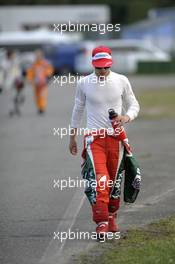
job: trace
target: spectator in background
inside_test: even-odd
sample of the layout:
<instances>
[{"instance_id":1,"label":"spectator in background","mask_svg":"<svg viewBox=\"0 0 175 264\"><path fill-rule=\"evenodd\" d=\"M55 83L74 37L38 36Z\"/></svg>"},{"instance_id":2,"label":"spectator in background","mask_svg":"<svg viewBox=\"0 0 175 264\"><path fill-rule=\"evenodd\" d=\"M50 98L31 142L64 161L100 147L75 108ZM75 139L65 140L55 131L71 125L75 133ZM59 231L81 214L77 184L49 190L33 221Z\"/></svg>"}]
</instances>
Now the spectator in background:
<instances>
[{"instance_id":1,"label":"spectator in background","mask_svg":"<svg viewBox=\"0 0 175 264\"><path fill-rule=\"evenodd\" d=\"M38 111L39 114L43 114L45 112L47 104L48 86L48 79L53 73L53 69L52 65L48 63L45 59L41 50L37 50L36 53L36 58L34 62L31 66L27 71L27 77L28 79L31 83L33 87L34 91L35 98L36 104Z\"/></svg>"},{"instance_id":2,"label":"spectator in background","mask_svg":"<svg viewBox=\"0 0 175 264\"><path fill-rule=\"evenodd\" d=\"M24 85L24 79L22 67L20 63L19 57L17 56L16 52L12 51L7 51L6 56L2 61L1 64L1 90L4 91L13 90L15 94L13 98L13 108L9 111L10 116L17 115L19 116L21 114L20 107L22 103L23 103L25 98L24 97L23 91Z\"/></svg>"},{"instance_id":3,"label":"spectator in background","mask_svg":"<svg viewBox=\"0 0 175 264\"><path fill-rule=\"evenodd\" d=\"M0 49L0 95L3 91L3 87L4 77L4 73L3 64L5 56L5 50L1 48Z\"/></svg>"},{"instance_id":4,"label":"spectator in background","mask_svg":"<svg viewBox=\"0 0 175 264\"><path fill-rule=\"evenodd\" d=\"M3 85L4 73L1 63L0 66L0 95L3 91Z\"/></svg>"}]
</instances>

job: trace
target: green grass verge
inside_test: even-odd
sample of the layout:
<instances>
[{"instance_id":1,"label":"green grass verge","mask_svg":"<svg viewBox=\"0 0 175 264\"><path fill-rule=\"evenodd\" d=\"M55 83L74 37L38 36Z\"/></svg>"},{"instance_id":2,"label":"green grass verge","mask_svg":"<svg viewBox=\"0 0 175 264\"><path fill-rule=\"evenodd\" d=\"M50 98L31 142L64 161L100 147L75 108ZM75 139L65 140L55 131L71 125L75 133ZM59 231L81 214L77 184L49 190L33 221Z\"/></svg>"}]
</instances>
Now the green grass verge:
<instances>
[{"instance_id":1,"label":"green grass verge","mask_svg":"<svg viewBox=\"0 0 175 264\"><path fill-rule=\"evenodd\" d=\"M175 89L171 89L167 88L169 89L151 90L144 90L139 92L137 96L141 109L139 116L141 118L167 118L165 117L171 118L175 118Z\"/></svg>"},{"instance_id":2,"label":"green grass verge","mask_svg":"<svg viewBox=\"0 0 175 264\"><path fill-rule=\"evenodd\" d=\"M143 228L137 229L133 229L128 231L122 236L120 240L115 240L104 243L98 243L96 247L91 250L88 255L82 255L80 259L79 264L169 264L167 263L175 264L175 216L174 216L167 219L159 221L160 222L150 224Z\"/></svg>"}]
</instances>

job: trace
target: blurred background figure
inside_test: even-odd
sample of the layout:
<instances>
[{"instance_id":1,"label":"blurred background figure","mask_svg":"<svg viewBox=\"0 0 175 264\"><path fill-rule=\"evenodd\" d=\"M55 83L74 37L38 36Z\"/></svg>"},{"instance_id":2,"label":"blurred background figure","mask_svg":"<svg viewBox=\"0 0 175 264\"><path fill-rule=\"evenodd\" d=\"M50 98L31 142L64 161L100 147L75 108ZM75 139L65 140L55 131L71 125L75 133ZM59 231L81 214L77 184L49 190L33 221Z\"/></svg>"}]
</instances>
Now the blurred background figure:
<instances>
[{"instance_id":1,"label":"blurred background figure","mask_svg":"<svg viewBox=\"0 0 175 264\"><path fill-rule=\"evenodd\" d=\"M37 50L36 53L36 58L34 62L31 66L27 71L27 77L28 79L31 83L33 87L34 91L35 100L38 111L39 114L43 114L45 112L47 104L48 86L48 80L51 75L52 75L54 70L51 64L48 63L44 57L43 53L41 50Z\"/></svg>"},{"instance_id":2,"label":"blurred background figure","mask_svg":"<svg viewBox=\"0 0 175 264\"><path fill-rule=\"evenodd\" d=\"M3 91L3 87L4 77L4 71L2 63L3 62L6 55L5 49L1 48L0 49L0 95Z\"/></svg>"},{"instance_id":3,"label":"blurred background figure","mask_svg":"<svg viewBox=\"0 0 175 264\"><path fill-rule=\"evenodd\" d=\"M19 116L21 114L20 107L24 102L25 98L23 93L24 85L24 76L22 66L20 62L19 56L17 56L16 52L11 50L6 52L6 56L4 58L1 62L0 69L1 67L1 91L8 91L12 90L14 92L13 101L13 106L9 113L10 116L17 115Z\"/></svg>"}]
</instances>

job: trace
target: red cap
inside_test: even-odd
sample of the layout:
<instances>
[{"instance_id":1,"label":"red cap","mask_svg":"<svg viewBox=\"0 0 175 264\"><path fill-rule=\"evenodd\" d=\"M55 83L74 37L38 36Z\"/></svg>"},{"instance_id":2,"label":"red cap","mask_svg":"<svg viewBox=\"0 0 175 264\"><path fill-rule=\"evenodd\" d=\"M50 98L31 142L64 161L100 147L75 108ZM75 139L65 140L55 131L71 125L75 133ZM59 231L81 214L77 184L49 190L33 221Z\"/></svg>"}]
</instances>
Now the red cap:
<instances>
[{"instance_id":1,"label":"red cap","mask_svg":"<svg viewBox=\"0 0 175 264\"><path fill-rule=\"evenodd\" d=\"M112 65L112 52L108 47L104 46L99 46L95 48L94 48L92 52L92 63L94 67L111 67Z\"/></svg>"}]
</instances>

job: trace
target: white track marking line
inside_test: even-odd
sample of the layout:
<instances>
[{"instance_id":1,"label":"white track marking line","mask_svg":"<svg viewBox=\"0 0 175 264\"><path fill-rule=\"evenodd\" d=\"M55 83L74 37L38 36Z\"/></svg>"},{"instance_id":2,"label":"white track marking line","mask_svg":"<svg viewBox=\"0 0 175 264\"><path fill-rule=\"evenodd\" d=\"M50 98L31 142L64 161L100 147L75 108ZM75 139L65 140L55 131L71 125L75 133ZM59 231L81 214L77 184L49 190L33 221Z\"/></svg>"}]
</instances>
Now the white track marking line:
<instances>
[{"instance_id":1,"label":"white track marking line","mask_svg":"<svg viewBox=\"0 0 175 264\"><path fill-rule=\"evenodd\" d=\"M79 189L75 194L72 199L64 215L62 220L60 222L56 231L55 230L56 235L58 232L68 232L68 230L72 228L75 223L77 216L83 204L85 199L85 195L83 194L82 189ZM65 239L61 244L61 241L57 239L55 241L54 237L50 242L44 254L39 262L41 264L58 264L58 259L60 264L60 259L61 253L65 245L66 241Z\"/></svg>"},{"instance_id":2,"label":"white track marking line","mask_svg":"<svg viewBox=\"0 0 175 264\"><path fill-rule=\"evenodd\" d=\"M171 193L175 191L175 187L169 189L163 193L159 195L153 196L152 197L145 200L144 204L148 203L153 204L157 203L162 200L168 197L170 197L168 196L172 194Z\"/></svg>"},{"instance_id":3,"label":"white track marking line","mask_svg":"<svg viewBox=\"0 0 175 264\"><path fill-rule=\"evenodd\" d=\"M147 207L147 204L152 205L156 204L157 203L158 203L164 199L168 198L175 190L175 187L174 187L170 189L169 189L163 193L162 193L159 195L152 196L144 200L144 203L140 204L136 204L134 205L132 204L126 205L123 211L126 212L136 211L141 209Z\"/></svg>"},{"instance_id":4,"label":"white track marking line","mask_svg":"<svg viewBox=\"0 0 175 264\"><path fill-rule=\"evenodd\" d=\"M65 213L62 220L60 222L57 229L56 233L63 231L67 231L72 228L75 223L78 214L83 204L85 199L85 195L82 196L82 191L81 189L76 192ZM61 244L61 241L52 239L49 244L49 245L46 250L39 263L42 264L58 264L58 260L59 260L59 264L61 264L60 261L61 253L65 245L66 241L65 239ZM172 194L171 193L175 191L175 187L169 189L165 192L159 195L153 196L146 199L145 200L143 204L138 204L129 206L129 208L124 208L123 210L124 212L135 211L139 210L147 206L146 204L148 203L151 205L155 204L168 197ZM119 224L123 223L125 217L123 216L124 217L119 217ZM89 247L91 243L88 243L88 247Z\"/></svg>"}]
</instances>

